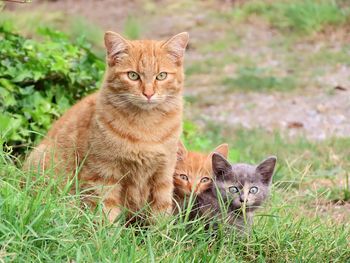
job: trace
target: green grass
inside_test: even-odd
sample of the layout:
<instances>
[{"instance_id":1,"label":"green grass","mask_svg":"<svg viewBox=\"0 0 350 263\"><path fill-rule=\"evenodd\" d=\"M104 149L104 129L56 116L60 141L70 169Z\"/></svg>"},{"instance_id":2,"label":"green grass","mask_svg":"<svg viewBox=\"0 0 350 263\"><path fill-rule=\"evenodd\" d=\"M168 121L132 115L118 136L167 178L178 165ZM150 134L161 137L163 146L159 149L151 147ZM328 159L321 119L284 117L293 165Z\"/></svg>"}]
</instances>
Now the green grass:
<instances>
[{"instance_id":1,"label":"green grass","mask_svg":"<svg viewBox=\"0 0 350 263\"><path fill-rule=\"evenodd\" d=\"M123 31L124 36L130 39L140 39L141 30L141 26L138 20L132 17L133 16L128 16L127 20L125 22L124 29L124 33Z\"/></svg>"},{"instance_id":2,"label":"green grass","mask_svg":"<svg viewBox=\"0 0 350 263\"><path fill-rule=\"evenodd\" d=\"M252 0L254 1L249 1L233 11L233 17L243 20L252 15L257 15L262 17L268 21L272 26L286 33L309 34L316 33L321 31L328 27L343 25L348 22L349 12L349 6L342 7L334 0L295 0L273 1L266 1Z\"/></svg>"},{"instance_id":3,"label":"green grass","mask_svg":"<svg viewBox=\"0 0 350 263\"><path fill-rule=\"evenodd\" d=\"M323 48L316 52L311 52L309 53L304 51L299 53L299 57L294 54L288 54L288 67L293 69L297 69L297 73L300 75L302 74L306 74L310 75L309 78L313 78L327 74L328 71L332 70L336 71L336 68L342 65L346 66L350 65L350 62L346 55L349 49L349 46L345 46L340 50L331 50L328 48Z\"/></svg>"},{"instance_id":4,"label":"green grass","mask_svg":"<svg viewBox=\"0 0 350 263\"><path fill-rule=\"evenodd\" d=\"M200 61L196 62L192 62L190 65L186 66L185 71L186 75L190 75L201 74L209 73L215 69L218 61L214 59L210 58L211 59L204 59Z\"/></svg>"},{"instance_id":5,"label":"green grass","mask_svg":"<svg viewBox=\"0 0 350 263\"><path fill-rule=\"evenodd\" d=\"M316 201L328 197L321 193L304 193L302 189L311 181L316 181L321 177L325 178L334 165L345 167L350 163L349 140L336 139L317 144L300 139L295 141L285 140L279 135L256 130L252 131L240 130L233 132L229 129L207 128L204 136L201 129L187 121L185 137L190 148L208 150L224 140L230 142L231 160L256 162L270 154L276 154L279 159L271 198L264 208L258 211L252 233L249 237L238 238L235 232L224 226L215 237L205 230L201 221L191 223L180 217L172 217L149 227L125 227L121 224L111 225L103 222L103 215L98 208L94 213L83 207L78 195L68 195L69 188L59 188L59 182L52 177L46 177L24 173L13 162L9 155L2 151L0 157L0 259L6 262L46 262L50 261L61 262L94 262L98 261L125 262L224 262L260 261L277 262L291 261L320 262L346 262L350 257L349 243L350 227L346 222L338 222L333 220L330 214L315 216L319 208L314 205ZM341 163L336 164L331 162L330 155L334 150L341 158ZM338 172L333 177L337 178ZM32 180L33 175L37 180Z\"/></svg>"},{"instance_id":6,"label":"green grass","mask_svg":"<svg viewBox=\"0 0 350 263\"><path fill-rule=\"evenodd\" d=\"M201 44L198 48L200 53L219 52L223 52L223 51L227 52L234 49L235 47L239 46L240 42L240 37L234 32L229 32L223 37L214 39L208 43L201 43Z\"/></svg>"},{"instance_id":7,"label":"green grass","mask_svg":"<svg viewBox=\"0 0 350 263\"><path fill-rule=\"evenodd\" d=\"M73 41L82 41L87 42L92 45L92 50L101 58L103 58L105 54L103 39L103 30L95 24L86 20L86 19L80 16L66 16L61 12L52 12L43 14L42 8L34 11L21 12L20 14L7 11L1 11L0 24L6 23L13 27L13 31L22 33L21 35L36 39L41 38L38 32L44 28L48 28L51 30L58 30L63 32Z\"/></svg>"},{"instance_id":8,"label":"green grass","mask_svg":"<svg viewBox=\"0 0 350 263\"><path fill-rule=\"evenodd\" d=\"M264 91L270 91L274 90L283 91L293 90L296 86L296 80L292 77L279 77L268 74L265 70L256 68L241 68L238 72L236 77L227 77L223 79L223 84L227 86L227 89L231 91L234 90Z\"/></svg>"},{"instance_id":9,"label":"green grass","mask_svg":"<svg viewBox=\"0 0 350 263\"><path fill-rule=\"evenodd\" d=\"M276 155L278 158L279 171L274 178L276 179L290 182L290 186L300 187L300 182L307 184L323 179L336 186L343 189L348 189L349 184L339 185L340 181L346 181L346 172L350 165L350 138L333 138L320 142L312 142L302 137L291 139L277 132L272 133L257 129L253 130L237 129L230 127L219 126L214 123L206 123L205 127L199 128L190 121L186 121L184 125L184 139L188 147L200 151L210 151L220 144L228 142L230 149L229 157L232 162L239 162L258 163L270 155Z\"/></svg>"},{"instance_id":10,"label":"green grass","mask_svg":"<svg viewBox=\"0 0 350 263\"><path fill-rule=\"evenodd\" d=\"M38 36L37 31L42 27L47 27L53 29L59 29L69 36L73 40L82 39L92 45L94 51L99 57L103 58L105 54L105 50L103 40L103 36L104 32L102 28L95 24L78 15L66 17L63 13L58 11L43 15L43 10L41 9L33 11L21 12L19 16L17 13L5 11L1 11L0 7L1 16L0 19L0 24L5 22L9 23L13 26L15 31L21 32L21 34L36 37ZM132 39L138 39L141 37L142 27L139 20L129 15L125 21L122 34L127 38Z\"/></svg>"}]
</instances>

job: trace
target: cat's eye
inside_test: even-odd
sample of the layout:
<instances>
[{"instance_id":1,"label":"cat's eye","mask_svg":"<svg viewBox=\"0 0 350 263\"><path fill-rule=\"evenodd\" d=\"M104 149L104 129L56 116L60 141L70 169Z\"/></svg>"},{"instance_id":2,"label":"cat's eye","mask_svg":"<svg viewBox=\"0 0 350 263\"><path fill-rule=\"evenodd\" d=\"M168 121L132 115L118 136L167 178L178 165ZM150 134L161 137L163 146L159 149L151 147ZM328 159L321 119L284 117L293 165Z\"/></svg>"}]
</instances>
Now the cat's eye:
<instances>
[{"instance_id":1,"label":"cat's eye","mask_svg":"<svg viewBox=\"0 0 350 263\"><path fill-rule=\"evenodd\" d=\"M167 73L166 72L163 72L159 73L156 77L157 80L163 80L167 77Z\"/></svg>"},{"instance_id":2,"label":"cat's eye","mask_svg":"<svg viewBox=\"0 0 350 263\"><path fill-rule=\"evenodd\" d=\"M239 191L239 190L236 186L232 186L230 187L229 188L229 192L233 194L236 193L240 192Z\"/></svg>"},{"instance_id":3,"label":"cat's eye","mask_svg":"<svg viewBox=\"0 0 350 263\"><path fill-rule=\"evenodd\" d=\"M183 174L180 174L179 177L183 180L188 181L188 179L187 175Z\"/></svg>"},{"instance_id":4,"label":"cat's eye","mask_svg":"<svg viewBox=\"0 0 350 263\"><path fill-rule=\"evenodd\" d=\"M204 177L199 181L202 183L206 183L212 180L208 177Z\"/></svg>"},{"instance_id":5,"label":"cat's eye","mask_svg":"<svg viewBox=\"0 0 350 263\"><path fill-rule=\"evenodd\" d=\"M139 74L133 71L131 71L127 73L130 80L136 81L137 80L140 78Z\"/></svg>"},{"instance_id":6,"label":"cat's eye","mask_svg":"<svg viewBox=\"0 0 350 263\"><path fill-rule=\"evenodd\" d=\"M251 187L249 191L249 193L254 194L256 194L258 192L258 188L254 186L255 187Z\"/></svg>"}]
</instances>

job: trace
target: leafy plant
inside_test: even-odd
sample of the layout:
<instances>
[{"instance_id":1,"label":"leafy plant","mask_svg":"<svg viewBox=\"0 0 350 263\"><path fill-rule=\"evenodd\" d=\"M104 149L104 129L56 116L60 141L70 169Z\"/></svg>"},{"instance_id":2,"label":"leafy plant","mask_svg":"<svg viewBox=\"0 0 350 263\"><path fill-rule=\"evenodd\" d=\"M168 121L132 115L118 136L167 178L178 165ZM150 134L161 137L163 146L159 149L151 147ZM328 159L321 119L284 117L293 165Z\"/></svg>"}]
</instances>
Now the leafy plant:
<instances>
[{"instance_id":1,"label":"leafy plant","mask_svg":"<svg viewBox=\"0 0 350 263\"><path fill-rule=\"evenodd\" d=\"M12 32L11 24L3 23L0 28L0 133L7 145L16 146L29 145L40 137L50 126L53 120L57 118L77 100L96 89L101 79L105 64L89 50L89 45L82 41L72 44L64 34L45 28L40 28L38 32L43 39L41 42L26 38ZM22 147L19 151L23 151Z\"/></svg>"}]
</instances>

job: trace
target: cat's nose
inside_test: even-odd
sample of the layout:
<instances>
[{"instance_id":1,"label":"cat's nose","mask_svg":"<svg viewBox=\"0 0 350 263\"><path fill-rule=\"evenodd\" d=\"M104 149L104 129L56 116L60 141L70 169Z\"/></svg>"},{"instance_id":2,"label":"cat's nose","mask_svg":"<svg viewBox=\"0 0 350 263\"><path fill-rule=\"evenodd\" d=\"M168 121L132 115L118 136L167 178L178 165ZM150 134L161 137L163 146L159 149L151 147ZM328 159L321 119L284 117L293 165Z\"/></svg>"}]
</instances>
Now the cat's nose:
<instances>
[{"instance_id":1,"label":"cat's nose","mask_svg":"<svg viewBox=\"0 0 350 263\"><path fill-rule=\"evenodd\" d=\"M144 91L143 94L149 101L151 98L155 93L152 91Z\"/></svg>"},{"instance_id":2,"label":"cat's nose","mask_svg":"<svg viewBox=\"0 0 350 263\"><path fill-rule=\"evenodd\" d=\"M199 186L197 185L194 190L194 193L198 194L199 190Z\"/></svg>"},{"instance_id":3,"label":"cat's nose","mask_svg":"<svg viewBox=\"0 0 350 263\"><path fill-rule=\"evenodd\" d=\"M239 199L242 204L244 201L244 196L240 196Z\"/></svg>"}]
</instances>

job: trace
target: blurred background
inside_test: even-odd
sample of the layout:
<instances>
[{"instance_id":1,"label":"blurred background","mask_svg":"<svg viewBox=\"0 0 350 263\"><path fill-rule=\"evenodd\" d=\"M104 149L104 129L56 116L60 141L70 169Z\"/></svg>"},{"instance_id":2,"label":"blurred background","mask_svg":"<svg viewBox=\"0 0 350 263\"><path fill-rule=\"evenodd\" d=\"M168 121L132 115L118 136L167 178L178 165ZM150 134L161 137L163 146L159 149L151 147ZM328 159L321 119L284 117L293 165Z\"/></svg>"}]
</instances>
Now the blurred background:
<instances>
[{"instance_id":1,"label":"blurred background","mask_svg":"<svg viewBox=\"0 0 350 263\"><path fill-rule=\"evenodd\" d=\"M190 149L209 151L222 142L227 142L231 145L230 160L235 161L256 162L273 153L279 157L279 168L276 175L277 186L285 190L279 198L288 203L293 192L293 201L304 204L296 213L326 216L331 215L332 219L344 222L350 218L350 198L349 183L350 149L350 2L345 0L204 0L200 1L132 0L58 0L27 3L0 2L0 99L1 105L0 128L4 150L20 157L45 134L51 123L77 100L99 87L104 72L104 58L103 33L107 30L118 32L131 39L165 39L179 32L189 31L190 41L185 60L186 67L184 140Z\"/></svg>"}]
</instances>

